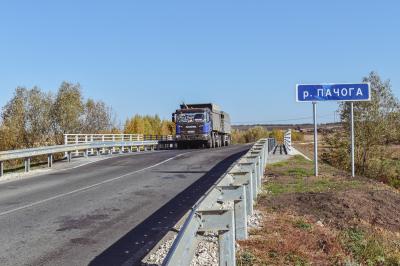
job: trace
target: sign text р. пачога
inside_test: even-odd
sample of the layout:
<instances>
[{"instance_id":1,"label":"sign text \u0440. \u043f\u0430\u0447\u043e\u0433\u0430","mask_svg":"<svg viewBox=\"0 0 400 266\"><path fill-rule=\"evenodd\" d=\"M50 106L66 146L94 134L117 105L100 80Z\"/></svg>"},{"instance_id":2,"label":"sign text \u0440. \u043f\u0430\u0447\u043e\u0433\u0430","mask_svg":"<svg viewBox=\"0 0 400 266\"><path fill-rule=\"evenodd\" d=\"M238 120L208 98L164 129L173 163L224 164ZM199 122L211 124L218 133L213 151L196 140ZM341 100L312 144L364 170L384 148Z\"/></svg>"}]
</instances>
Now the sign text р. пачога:
<instances>
[{"instance_id":1,"label":"sign text \u0440. \u043f\u0430\u0447\u043e\u0433\u0430","mask_svg":"<svg viewBox=\"0 0 400 266\"><path fill-rule=\"evenodd\" d=\"M299 102L308 102L331 101L366 101L370 100L371 95L370 91L370 87L368 83L360 83L358 84L330 84L308 85L298 84L296 87L296 100Z\"/></svg>"}]
</instances>

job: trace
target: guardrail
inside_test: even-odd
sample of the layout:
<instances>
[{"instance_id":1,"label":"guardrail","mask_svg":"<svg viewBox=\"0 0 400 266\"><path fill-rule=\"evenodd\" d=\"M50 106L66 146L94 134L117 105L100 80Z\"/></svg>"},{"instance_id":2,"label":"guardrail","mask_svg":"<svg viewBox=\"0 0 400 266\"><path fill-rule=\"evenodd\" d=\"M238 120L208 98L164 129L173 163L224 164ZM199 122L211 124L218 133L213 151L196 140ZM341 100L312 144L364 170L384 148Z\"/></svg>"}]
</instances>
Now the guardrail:
<instances>
[{"instance_id":1,"label":"guardrail","mask_svg":"<svg viewBox=\"0 0 400 266\"><path fill-rule=\"evenodd\" d=\"M292 153L292 144L291 129L289 129L285 132L284 137L284 145L286 148L288 156L289 155L293 154Z\"/></svg>"},{"instance_id":2,"label":"guardrail","mask_svg":"<svg viewBox=\"0 0 400 266\"><path fill-rule=\"evenodd\" d=\"M227 173L221 177L203 197L195 204L173 244L163 263L164 266L186 265L190 265L196 249L199 238L199 234L206 232L218 232L219 256L219 265L235 265L236 261L235 256L235 240L241 240L249 238L247 229L248 217L253 214L253 206L262 187L262 179L269 152L275 147L275 139L261 139L253 145L251 149L229 169Z\"/></svg>"},{"instance_id":3,"label":"guardrail","mask_svg":"<svg viewBox=\"0 0 400 266\"><path fill-rule=\"evenodd\" d=\"M175 140L175 136L171 135L155 135L133 134L64 134L64 144L66 145L73 144L77 144L99 142L112 142L135 141L142 141L157 140L161 142L166 142L159 144L165 148L173 148L174 146L167 142L172 142ZM76 156L80 155L78 149L75 153ZM115 146L112 151L114 152L116 151ZM65 158L67 155L65 153ZM90 152L93 153L93 150Z\"/></svg>"},{"instance_id":4,"label":"guardrail","mask_svg":"<svg viewBox=\"0 0 400 266\"><path fill-rule=\"evenodd\" d=\"M90 153L93 155L95 154L100 155L101 153L105 154L107 149L108 155L115 151L115 148L118 148L120 153L127 151L132 152L135 147L136 151L140 151L142 146L146 150L149 146L152 150L160 143L156 140L150 140L146 141L142 140L138 141L98 142L75 144L59 145L26 149L7 151L0 152L0 176L4 176L4 161L19 159L24 159L25 172L30 172L30 161L32 157L44 155L48 155L48 166L52 168L53 162L53 155L59 153L65 153L67 160L70 162L72 158L72 152L78 153L82 151L84 156L88 157Z\"/></svg>"},{"instance_id":5,"label":"guardrail","mask_svg":"<svg viewBox=\"0 0 400 266\"><path fill-rule=\"evenodd\" d=\"M68 145L69 144L91 143L94 142L106 142L129 141L135 141L152 140L171 141L175 140L173 135L155 135L133 134L64 134L64 144Z\"/></svg>"}]
</instances>

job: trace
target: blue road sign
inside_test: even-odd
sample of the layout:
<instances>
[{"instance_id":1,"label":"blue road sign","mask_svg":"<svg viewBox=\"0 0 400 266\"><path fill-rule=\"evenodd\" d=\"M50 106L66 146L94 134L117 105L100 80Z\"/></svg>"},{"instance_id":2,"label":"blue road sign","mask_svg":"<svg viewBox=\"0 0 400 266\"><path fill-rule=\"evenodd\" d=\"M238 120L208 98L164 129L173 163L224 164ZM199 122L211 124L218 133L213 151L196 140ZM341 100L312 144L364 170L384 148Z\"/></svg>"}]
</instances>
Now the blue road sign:
<instances>
[{"instance_id":1,"label":"blue road sign","mask_svg":"<svg viewBox=\"0 0 400 266\"><path fill-rule=\"evenodd\" d=\"M370 84L368 83L359 83L357 84L328 84L310 85L300 84L296 85L296 102L308 102L331 101L369 101L371 97Z\"/></svg>"}]
</instances>

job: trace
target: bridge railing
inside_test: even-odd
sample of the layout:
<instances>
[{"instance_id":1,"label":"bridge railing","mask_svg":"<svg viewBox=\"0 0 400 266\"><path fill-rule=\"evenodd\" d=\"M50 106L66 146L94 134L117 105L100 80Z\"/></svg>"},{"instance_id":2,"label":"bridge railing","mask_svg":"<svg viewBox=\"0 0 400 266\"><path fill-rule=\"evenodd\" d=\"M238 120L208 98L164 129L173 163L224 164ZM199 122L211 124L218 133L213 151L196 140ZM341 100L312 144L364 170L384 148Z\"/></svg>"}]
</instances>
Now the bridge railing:
<instances>
[{"instance_id":1,"label":"bridge railing","mask_svg":"<svg viewBox=\"0 0 400 266\"><path fill-rule=\"evenodd\" d=\"M214 232L218 234L219 256L219 265L235 265L235 240L242 240L248 238L248 216L253 215L253 207L258 195L262 189L262 180L269 152L275 147L275 139L261 139L253 145L251 149L228 170L208 191L192 208L190 213L172 246L163 263L164 266L186 265L190 265L194 255L199 239L200 234L207 232Z\"/></svg>"},{"instance_id":2,"label":"bridge railing","mask_svg":"<svg viewBox=\"0 0 400 266\"><path fill-rule=\"evenodd\" d=\"M133 134L64 134L64 145L75 144L84 144L98 142L109 142L140 141L173 141L175 138L171 135L155 135ZM80 151L77 150L73 153L77 156L80 156ZM119 147L113 147L112 152L116 152ZM94 154L94 149L89 150L89 154ZM67 155L65 152L65 158ZM105 152L103 148L103 153Z\"/></svg>"},{"instance_id":3,"label":"bridge railing","mask_svg":"<svg viewBox=\"0 0 400 266\"><path fill-rule=\"evenodd\" d=\"M94 142L102 142L131 141L155 140L168 141L174 141L174 135L155 135L133 134L64 134L64 144L68 145L69 144L91 143Z\"/></svg>"},{"instance_id":4,"label":"bridge railing","mask_svg":"<svg viewBox=\"0 0 400 266\"><path fill-rule=\"evenodd\" d=\"M284 144L288 154L291 155L292 153L292 144L291 129L289 129L285 132L284 137Z\"/></svg>"},{"instance_id":5,"label":"bridge railing","mask_svg":"<svg viewBox=\"0 0 400 266\"><path fill-rule=\"evenodd\" d=\"M83 143L50 146L17 150L5 151L0 151L0 176L3 176L4 172L4 162L9 160L24 159L25 172L29 172L31 159L33 157L47 155L48 157L48 166L52 168L54 154L60 153L64 153L68 161L70 162L72 158L72 152L77 153L81 153L86 157L90 154L96 154L98 155L107 153L111 154L117 147L120 153L127 151L132 152L134 147L138 151L149 148L153 149L158 145L159 141L155 140L136 140L130 141L111 141Z\"/></svg>"},{"instance_id":6,"label":"bridge railing","mask_svg":"<svg viewBox=\"0 0 400 266\"><path fill-rule=\"evenodd\" d=\"M270 138L266 139L268 140L268 152L272 151L275 147L276 145L276 139L274 138Z\"/></svg>"}]
</instances>

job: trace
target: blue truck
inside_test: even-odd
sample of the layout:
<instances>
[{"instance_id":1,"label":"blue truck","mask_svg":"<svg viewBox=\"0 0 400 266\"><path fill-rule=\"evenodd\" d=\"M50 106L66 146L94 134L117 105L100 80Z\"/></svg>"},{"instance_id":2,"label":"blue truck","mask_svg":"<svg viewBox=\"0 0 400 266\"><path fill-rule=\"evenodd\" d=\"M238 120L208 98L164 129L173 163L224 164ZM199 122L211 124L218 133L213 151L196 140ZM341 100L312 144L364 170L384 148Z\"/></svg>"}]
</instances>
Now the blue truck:
<instances>
[{"instance_id":1,"label":"blue truck","mask_svg":"<svg viewBox=\"0 0 400 266\"><path fill-rule=\"evenodd\" d=\"M181 104L179 109L176 110L172 115L172 121L176 123L176 139L178 148L213 148L231 145L231 123L229 114L223 111L221 111L218 105L211 103L207 103L205 104Z\"/></svg>"}]
</instances>

